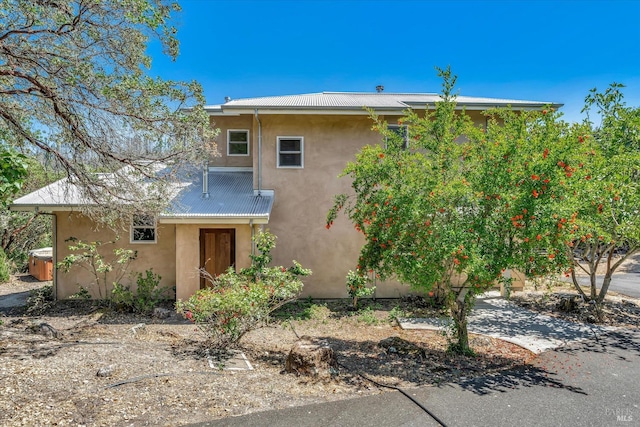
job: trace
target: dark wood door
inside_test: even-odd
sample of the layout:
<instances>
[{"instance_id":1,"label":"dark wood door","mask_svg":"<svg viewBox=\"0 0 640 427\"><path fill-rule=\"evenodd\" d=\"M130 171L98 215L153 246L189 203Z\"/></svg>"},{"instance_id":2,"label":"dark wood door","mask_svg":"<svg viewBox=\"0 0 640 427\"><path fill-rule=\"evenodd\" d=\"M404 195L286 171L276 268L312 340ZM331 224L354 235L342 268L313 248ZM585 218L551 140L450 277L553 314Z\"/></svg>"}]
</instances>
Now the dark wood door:
<instances>
[{"instance_id":1,"label":"dark wood door","mask_svg":"<svg viewBox=\"0 0 640 427\"><path fill-rule=\"evenodd\" d=\"M235 265L235 229L200 229L200 266L214 277L225 272L231 266ZM204 288L208 283L205 279L201 279L201 288Z\"/></svg>"}]
</instances>

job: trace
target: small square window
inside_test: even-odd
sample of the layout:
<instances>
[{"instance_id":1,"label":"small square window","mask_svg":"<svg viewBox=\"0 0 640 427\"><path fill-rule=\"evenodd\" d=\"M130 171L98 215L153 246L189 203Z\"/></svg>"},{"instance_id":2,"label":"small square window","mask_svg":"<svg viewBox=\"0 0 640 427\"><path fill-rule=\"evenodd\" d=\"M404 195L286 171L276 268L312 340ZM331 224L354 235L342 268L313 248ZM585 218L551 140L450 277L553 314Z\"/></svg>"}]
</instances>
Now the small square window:
<instances>
[{"instance_id":1,"label":"small square window","mask_svg":"<svg viewBox=\"0 0 640 427\"><path fill-rule=\"evenodd\" d=\"M156 243L156 231L157 225L155 217L151 215L141 214L133 215L131 230L130 243Z\"/></svg>"},{"instance_id":2,"label":"small square window","mask_svg":"<svg viewBox=\"0 0 640 427\"><path fill-rule=\"evenodd\" d=\"M408 149L409 144L409 140L408 129L406 125L388 125L388 129L396 134L400 137L402 138L402 144L401 148L405 150ZM386 142L387 144L388 142L388 138Z\"/></svg>"},{"instance_id":3,"label":"small square window","mask_svg":"<svg viewBox=\"0 0 640 427\"><path fill-rule=\"evenodd\" d=\"M228 144L227 156L249 156L249 130L231 130L231 129L227 131L228 139L227 137Z\"/></svg>"},{"instance_id":4,"label":"small square window","mask_svg":"<svg viewBox=\"0 0 640 427\"><path fill-rule=\"evenodd\" d=\"M304 152L304 142L303 137L277 137L278 163L278 168L300 168L304 167L304 160L303 156Z\"/></svg>"}]
</instances>

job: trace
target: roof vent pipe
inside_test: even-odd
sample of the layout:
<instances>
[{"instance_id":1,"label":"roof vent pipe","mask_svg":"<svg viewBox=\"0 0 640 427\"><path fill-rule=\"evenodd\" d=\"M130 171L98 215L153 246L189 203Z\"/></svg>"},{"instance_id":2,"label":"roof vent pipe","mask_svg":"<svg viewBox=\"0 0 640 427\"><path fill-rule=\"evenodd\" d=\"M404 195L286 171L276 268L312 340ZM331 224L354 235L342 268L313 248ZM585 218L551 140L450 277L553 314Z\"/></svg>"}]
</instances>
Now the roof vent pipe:
<instances>
[{"instance_id":1,"label":"roof vent pipe","mask_svg":"<svg viewBox=\"0 0 640 427\"><path fill-rule=\"evenodd\" d=\"M380 93L384 91L384 86L382 85L377 85L376 88L376 92Z\"/></svg>"},{"instance_id":2,"label":"roof vent pipe","mask_svg":"<svg viewBox=\"0 0 640 427\"><path fill-rule=\"evenodd\" d=\"M203 189L202 198L207 200L210 196L208 189L208 177L209 173L208 160L207 160L204 165L203 172L203 186L202 191Z\"/></svg>"}]
</instances>

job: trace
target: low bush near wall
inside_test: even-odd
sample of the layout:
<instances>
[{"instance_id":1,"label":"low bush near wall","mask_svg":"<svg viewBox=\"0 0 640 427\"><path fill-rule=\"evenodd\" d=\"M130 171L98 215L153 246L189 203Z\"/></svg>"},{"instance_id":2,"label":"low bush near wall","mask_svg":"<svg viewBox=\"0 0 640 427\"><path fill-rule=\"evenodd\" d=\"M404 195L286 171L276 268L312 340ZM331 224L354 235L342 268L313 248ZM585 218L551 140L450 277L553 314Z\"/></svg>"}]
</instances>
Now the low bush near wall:
<instances>
[{"instance_id":1,"label":"low bush near wall","mask_svg":"<svg viewBox=\"0 0 640 427\"><path fill-rule=\"evenodd\" d=\"M89 272L93 277L93 281L87 286L97 288L98 300L109 299L110 294L109 290L119 283L126 274L130 265L137 257L137 251L116 247L110 253L105 249L109 245L116 246L117 240L106 242L94 241L96 242L86 242L71 236L66 242L71 242L68 248L71 253L65 257L57 264L57 268L68 274L75 265Z\"/></svg>"},{"instance_id":2,"label":"low bush near wall","mask_svg":"<svg viewBox=\"0 0 640 427\"><path fill-rule=\"evenodd\" d=\"M265 323L270 313L288 302L297 298L303 287L301 277L311 274L310 270L304 268L297 262L290 268L265 266L271 261L270 251L275 245L275 236L266 232L257 235L254 239L260 254L251 256L253 266L237 273L231 268L225 273L214 278L205 274L211 286L201 290L186 301L179 300L176 305L177 310L186 318L195 323L207 336L211 347L225 348L235 343L247 332Z\"/></svg>"},{"instance_id":3,"label":"low bush near wall","mask_svg":"<svg viewBox=\"0 0 640 427\"><path fill-rule=\"evenodd\" d=\"M161 276L155 273L151 270L146 270L144 274L138 272L136 280L137 287L135 292L131 291L129 286L125 286L119 283L115 283L112 293L111 301L117 307L125 310L147 315L151 314L155 308L164 300L167 299L169 288L160 286Z\"/></svg>"},{"instance_id":4,"label":"low bush near wall","mask_svg":"<svg viewBox=\"0 0 640 427\"><path fill-rule=\"evenodd\" d=\"M359 270L355 271L350 270L347 275L346 278L347 291L352 299L354 309L357 309L358 305L358 299L364 297L372 295L375 291L375 286L367 287L367 285L370 281L366 275Z\"/></svg>"}]
</instances>

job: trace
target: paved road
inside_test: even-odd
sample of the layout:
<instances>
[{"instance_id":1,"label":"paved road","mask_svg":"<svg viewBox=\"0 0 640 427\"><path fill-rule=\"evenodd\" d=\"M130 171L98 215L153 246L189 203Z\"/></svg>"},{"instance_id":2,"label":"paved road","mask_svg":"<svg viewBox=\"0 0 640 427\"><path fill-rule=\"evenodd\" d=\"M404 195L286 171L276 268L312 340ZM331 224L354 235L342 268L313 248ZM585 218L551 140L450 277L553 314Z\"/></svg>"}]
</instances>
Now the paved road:
<instances>
[{"instance_id":1,"label":"paved road","mask_svg":"<svg viewBox=\"0 0 640 427\"><path fill-rule=\"evenodd\" d=\"M614 273L612 277L612 281L610 285L609 290L632 297L640 298L640 273ZM579 276L578 279L581 285L589 286L590 282L588 277ZM600 275L597 278L597 287L600 288L604 276Z\"/></svg>"},{"instance_id":2,"label":"paved road","mask_svg":"<svg viewBox=\"0 0 640 427\"><path fill-rule=\"evenodd\" d=\"M24 292L20 292L9 294L4 295L0 295L0 312L4 311L8 311L12 308L24 306L30 294L29 290Z\"/></svg>"},{"instance_id":3,"label":"paved road","mask_svg":"<svg viewBox=\"0 0 640 427\"><path fill-rule=\"evenodd\" d=\"M490 375L457 384L412 389L408 391L410 395L428 409L447 426L636 426L640 425L640 330L622 330L544 353L538 357L531 367L499 374ZM398 392L390 392L375 396L252 414L241 417L222 419L193 426L273 426L277 427L378 426L435 426L440 425L417 405Z\"/></svg>"}]
</instances>

